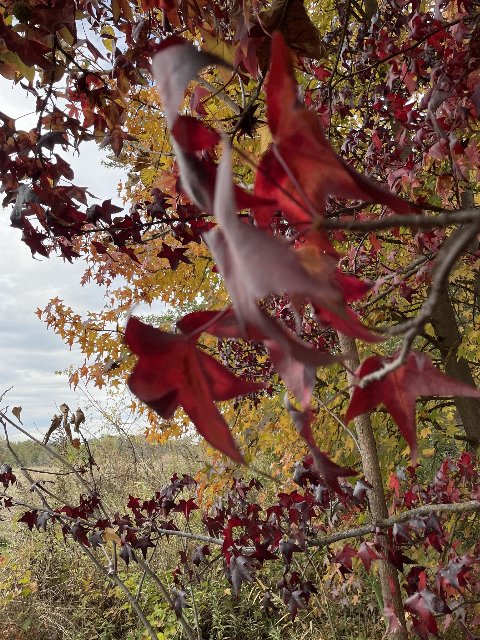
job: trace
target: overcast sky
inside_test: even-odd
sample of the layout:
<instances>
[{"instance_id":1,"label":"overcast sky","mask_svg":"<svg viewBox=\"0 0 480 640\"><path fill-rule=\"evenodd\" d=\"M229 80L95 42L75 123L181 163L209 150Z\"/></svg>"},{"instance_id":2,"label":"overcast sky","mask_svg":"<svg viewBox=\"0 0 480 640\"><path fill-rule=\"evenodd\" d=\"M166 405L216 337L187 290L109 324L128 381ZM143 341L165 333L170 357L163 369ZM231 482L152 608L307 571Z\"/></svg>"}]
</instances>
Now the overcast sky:
<instances>
[{"instance_id":1,"label":"overcast sky","mask_svg":"<svg viewBox=\"0 0 480 640\"><path fill-rule=\"evenodd\" d=\"M80 313L89 310L100 310L103 305L103 290L96 285L81 286L80 281L84 268L80 260L70 264L62 259L54 257L33 259L30 250L21 240L21 231L9 226L9 208L2 210L0 206L0 393L13 386L1 405L23 406L22 419L29 430L43 432L49 426L52 415L58 411L58 406L65 401L73 410L85 401L69 389L67 377L56 375L55 371L64 370L67 366L81 362L81 356L77 350L69 351L60 338L47 328L35 314L37 307L43 308L50 298L57 296ZM103 199L112 198L115 203L118 181L125 177L120 170L109 168L101 164L101 153L93 142L81 146L81 156L71 158L76 184L89 187L94 194ZM34 110L35 106L23 93L12 87L12 83L0 78L0 111L16 118ZM28 129L36 125L34 115L21 118L17 126ZM92 394L101 400L105 399L105 393L91 389Z\"/></svg>"}]
</instances>

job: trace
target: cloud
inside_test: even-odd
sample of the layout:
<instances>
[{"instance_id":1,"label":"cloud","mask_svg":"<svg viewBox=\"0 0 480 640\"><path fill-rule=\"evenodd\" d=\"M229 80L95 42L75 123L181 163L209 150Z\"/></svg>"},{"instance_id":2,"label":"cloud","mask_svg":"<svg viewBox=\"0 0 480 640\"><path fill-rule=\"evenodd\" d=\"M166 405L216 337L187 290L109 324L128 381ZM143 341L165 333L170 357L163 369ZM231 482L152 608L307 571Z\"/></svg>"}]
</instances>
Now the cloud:
<instances>
[{"instance_id":1,"label":"cloud","mask_svg":"<svg viewBox=\"0 0 480 640\"><path fill-rule=\"evenodd\" d=\"M78 312L102 310L104 302L104 290L93 283L81 287L80 280L85 267L80 260L71 264L57 257L33 259L30 250L21 240L21 231L9 227L10 210L0 210L0 235L2 242L0 263L0 394L10 387L14 387L3 400L1 405L23 406L22 419L28 430L43 432L48 428L51 418L63 401L73 408L84 403L84 397L73 392L68 385L67 377L54 374L72 365L80 365L84 358L76 348L71 350L35 316L36 307L44 307L50 298L57 296ZM75 174L75 183L84 186L101 199L111 198L115 202L118 182L125 177L125 171L102 164L105 155L100 152L95 143L83 144L80 156L63 154L72 164ZM35 109L35 102L20 89L13 87L11 83L1 79L2 110L12 117L20 117ZM17 125L28 129L37 125L34 113L21 118ZM106 392L90 389L94 398L101 402L106 402ZM99 422L100 416L94 413L92 417L93 422Z\"/></svg>"}]
</instances>

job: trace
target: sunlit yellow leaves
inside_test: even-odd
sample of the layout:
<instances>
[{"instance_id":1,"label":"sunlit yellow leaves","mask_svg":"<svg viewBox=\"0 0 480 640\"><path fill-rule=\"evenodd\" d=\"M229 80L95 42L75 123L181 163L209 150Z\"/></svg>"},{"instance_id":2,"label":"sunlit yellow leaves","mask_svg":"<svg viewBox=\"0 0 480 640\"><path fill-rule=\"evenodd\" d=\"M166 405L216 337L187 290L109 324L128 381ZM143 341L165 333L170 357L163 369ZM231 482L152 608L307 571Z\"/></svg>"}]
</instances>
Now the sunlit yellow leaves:
<instances>
[{"instance_id":1,"label":"sunlit yellow leaves","mask_svg":"<svg viewBox=\"0 0 480 640\"><path fill-rule=\"evenodd\" d=\"M218 71L221 78L226 84L231 79L235 54L235 46L221 38L217 35L210 32L206 29L201 28L199 30L203 40L202 50L216 55L232 66L232 70L225 68L219 67Z\"/></svg>"},{"instance_id":2,"label":"sunlit yellow leaves","mask_svg":"<svg viewBox=\"0 0 480 640\"><path fill-rule=\"evenodd\" d=\"M101 35L106 36L102 38L102 42L106 49L111 53L113 53L115 49L115 32L113 28L109 25L103 25L101 31Z\"/></svg>"}]
</instances>

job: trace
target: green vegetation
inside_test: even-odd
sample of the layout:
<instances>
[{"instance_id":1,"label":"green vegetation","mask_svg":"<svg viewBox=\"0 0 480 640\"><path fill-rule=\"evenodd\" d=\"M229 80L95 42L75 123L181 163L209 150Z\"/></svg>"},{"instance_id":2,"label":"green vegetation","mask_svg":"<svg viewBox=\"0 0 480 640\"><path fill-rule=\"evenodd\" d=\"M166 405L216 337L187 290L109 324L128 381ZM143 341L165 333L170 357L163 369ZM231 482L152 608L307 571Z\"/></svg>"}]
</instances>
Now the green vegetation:
<instances>
[{"instance_id":1,"label":"green vegetation","mask_svg":"<svg viewBox=\"0 0 480 640\"><path fill-rule=\"evenodd\" d=\"M76 543L63 537L58 529L48 526L45 532L29 531L24 525L5 518L5 510L0 525L0 640L145 640L145 631L121 590L98 572ZM281 563L275 563L256 581L243 587L241 597L235 596L225 577L222 558L215 553L209 560L209 566L200 572L201 580L192 582L195 610L190 605L183 613L191 622L196 612L204 640L291 640L298 638L309 640L328 638L354 640L382 638L383 625L375 613L373 588L365 593L357 580L347 580L341 587L331 581L321 585L313 605L293 622L285 605L278 599L270 613L263 607L264 586L261 580L275 583L281 578ZM101 480L101 492L105 503L120 510L130 494L146 496L167 483L172 473L194 473L202 468L199 448L186 439L163 446L148 444L143 437L124 438L109 435L90 442L90 448L96 464L95 473ZM174 614L151 580L143 577L141 569L133 562L128 567L120 560L118 573L132 592L137 594L160 640L180 640L183 636ZM54 472L65 471L50 463L41 446L21 441L11 446L27 468L52 471L52 475L39 473L35 476L44 480L55 478L55 491L65 495L66 502L76 500L75 484L69 475L53 476ZM194 548L196 544L186 544L180 539L168 538L154 550L150 565L169 585L181 550ZM55 447L78 466L85 454L59 441ZM33 499L24 477L20 477L14 489L16 496L27 504ZM195 511L190 522L193 531L201 525ZM0 447L5 460L10 460L6 443L2 439Z\"/></svg>"}]
</instances>

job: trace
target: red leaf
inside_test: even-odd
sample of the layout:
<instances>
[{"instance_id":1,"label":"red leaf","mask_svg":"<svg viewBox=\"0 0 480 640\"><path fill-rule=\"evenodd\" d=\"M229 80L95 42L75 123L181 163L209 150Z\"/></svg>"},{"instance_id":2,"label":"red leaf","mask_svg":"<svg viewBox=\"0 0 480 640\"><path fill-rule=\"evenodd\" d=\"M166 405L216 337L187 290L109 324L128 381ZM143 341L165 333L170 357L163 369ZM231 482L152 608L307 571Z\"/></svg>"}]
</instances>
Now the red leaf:
<instances>
[{"instance_id":1,"label":"red leaf","mask_svg":"<svg viewBox=\"0 0 480 640\"><path fill-rule=\"evenodd\" d=\"M316 470L323 478L327 486L342 496L343 492L337 478L358 475L354 469L342 467L331 460L320 450L315 440L311 426L314 418L313 412L309 409L302 411L295 410L287 399L286 404L288 410L294 422L299 435L304 439L307 444L315 465Z\"/></svg>"},{"instance_id":2,"label":"red leaf","mask_svg":"<svg viewBox=\"0 0 480 640\"><path fill-rule=\"evenodd\" d=\"M290 52L281 33L273 34L271 64L266 83L267 116L274 142L261 161L256 177L255 194L276 199L285 216L292 224L304 227L312 222L312 218L324 215L326 196L331 195L345 198L385 204L397 212L409 212L411 207L408 203L377 183L358 173L336 154L327 140L317 115L299 103ZM258 207L255 212L258 223L262 227L270 225L273 210L266 207Z\"/></svg>"},{"instance_id":3,"label":"red leaf","mask_svg":"<svg viewBox=\"0 0 480 640\"><path fill-rule=\"evenodd\" d=\"M393 637L403 630L404 632L404 628L400 621L396 615L392 607L387 605L384 609L383 614L386 619L388 624L388 628L386 634L387 637Z\"/></svg>"},{"instance_id":4,"label":"red leaf","mask_svg":"<svg viewBox=\"0 0 480 640\"><path fill-rule=\"evenodd\" d=\"M381 557L375 549L373 543L369 542L363 542L359 548L357 554L364 566L367 572L371 571L370 570L371 564L373 560L380 559Z\"/></svg>"},{"instance_id":5,"label":"red leaf","mask_svg":"<svg viewBox=\"0 0 480 640\"><path fill-rule=\"evenodd\" d=\"M193 127L194 118L182 119L177 126L178 113L184 98L185 92L189 84L197 75L202 68L209 65L226 65L221 59L213 55L196 49L194 45L178 36L171 36L162 42L153 58L152 67L158 88L163 101L167 122L174 135L173 148L181 169L182 179L182 187L191 200L205 211L211 211L211 195L213 188L214 175L209 175L201 161L192 152L205 144L212 145L216 133L199 123ZM186 133L185 128L194 129L197 140L191 144ZM174 142L178 135L178 143Z\"/></svg>"},{"instance_id":6,"label":"red leaf","mask_svg":"<svg viewBox=\"0 0 480 640\"><path fill-rule=\"evenodd\" d=\"M305 347L291 337L290 350L286 352L278 342L262 334L253 327L247 326L247 339L263 341L269 352L273 365L287 387L296 397L304 409L308 408L313 389L315 370L314 365L307 365L295 358L301 358ZM176 323L178 327L183 333L191 333L203 331L220 338L238 338L245 337L232 308L224 311L199 311L188 314ZM339 357L320 351L314 351L316 359L315 364L324 366L338 362ZM302 352L297 351L298 347Z\"/></svg>"},{"instance_id":7,"label":"red leaf","mask_svg":"<svg viewBox=\"0 0 480 640\"><path fill-rule=\"evenodd\" d=\"M355 549L347 544L333 557L333 561L340 564L347 572L351 572L353 570L352 559L358 555Z\"/></svg>"},{"instance_id":8,"label":"red leaf","mask_svg":"<svg viewBox=\"0 0 480 640\"><path fill-rule=\"evenodd\" d=\"M396 474L392 473L389 478L388 483L388 487L392 489L395 493L396 497L399 498L400 494L400 480Z\"/></svg>"},{"instance_id":9,"label":"red leaf","mask_svg":"<svg viewBox=\"0 0 480 640\"><path fill-rule=\"evenodd\" d=\"M164 418L170 419L180 404L194 424L198 432L213 446L237 462L243 462L243 457L238 450L227 425L214 403L214 400L225 400L261 389L262 385L244 380L235 376L218 362L196 347L197 335L191 336L178 335L165 332L145 324L133 316L126 325L125 340L130 349L140 357L128 381L130 390Z\"/></svg>"},{"instance_id":10,"label":"red leaf","mask_svg":"<svg viewBox=\"0 0 480 640\"><path fill-rule=\"evenodd\" d=\"M205 125L201 122L193 117L181 115L177 117L173 126L171 132L176 141L188 152L196 152L209 149L216 145L220 140L220 136L217 131Z\"/></svg>"},{"instance_id":11,"label":"red leaf","mask_svg":"<svg viewBox=\"0 0 480 640\"><path fill-rule=\"evenodd\" d=\"M183 262L187 264L191 264L190 259L184 255L187 249L183 247L178 247L174 249L165 243L162 243L162 247L161 251L157 253L157 256L161 258L167 259L169 263L172 270L176 270L180 262Z\"/></svg>"},{"instance_id":12,"label":"red leaf","mask_svg":"<svg viewBox=\"0 0 480 640\"><path fill-rule=\"evenodd\" d=\"M177 512L183 513L186 519L189 520L189 517L192 510L199 509L198 505L194 502L193 498L189 498L188 500L181 499L176 507L174 507L172 511Z\"/></svg>"},{"instance_id":13,"label":"red leaf","mask_svg":"<svg viewBox=\"0 0 480 640\"><path fill-rule=\"evenodd\" d=\"M441 614L448 613L450 610L440 596L426 588L411 596L405 601L404 606L406 611L418 616L414 621L415 631L423 638L427 639L429 634L438 635L438 627L435 619L434 614Z\"/></svg>"},{"instance_id":14,"label":"red leaf","mask_svg":"<svg viewBox=\"0 0 480 640\"><path fill-rule=\"evenodd\" d=\"M209 231L204 237L213 254L227 286L243 335L250 326L262 334L275 341L294 358L305 363L318 364L318 352L294 337L288 330L259 307L258 301L270 295L288 294L294 308L299 309L307 299L315 306L329 312L332 324L336 327L336 318L343 325L348 325L351 335L356 335L357 325L362 338L366 339L366 330L357 320L353 321L347 312L344 294L336 279L337 273L335 258L317 250L313 256L311 250L305 255L296 251L284 240L267 234L240 221L236 213L231 174L230 153L226 147L219 169L216 184L214 208L215 214L222 228ZM376 336L371 336L372 341L378 340Z\"/></svg>"},{"instance_id":15,"label":"red leaf","mask_svg":"<svg viewBox=\"0 0 480 640\"><path fill-rule=\"evenodd\" d=\"M416 462L417 453L416 438L415 405L416 398L420 396L457 396L480 397L480 391L448 376L435 367L427 355L415 351L410 353L405 364L364 388L356 386L349 405L345 419L348 422L382 404L384 405L395 421L402 435L410 446L412 458ZM363 361L356 372L356 376L360 379L369 374L380 369L395 358L386 358L379 356L373 356Z\"/></svg>"}]
</instances>

